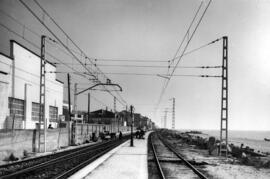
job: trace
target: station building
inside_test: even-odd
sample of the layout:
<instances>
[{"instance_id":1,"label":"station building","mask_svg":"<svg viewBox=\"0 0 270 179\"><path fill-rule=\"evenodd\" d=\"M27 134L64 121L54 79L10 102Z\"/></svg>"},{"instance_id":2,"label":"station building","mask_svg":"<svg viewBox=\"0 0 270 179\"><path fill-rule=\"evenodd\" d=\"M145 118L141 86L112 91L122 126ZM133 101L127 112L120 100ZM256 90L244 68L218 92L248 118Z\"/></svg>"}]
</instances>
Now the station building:
<instances>
[{"instance_id":1,"label":"station building","mask_svg":"<svg viewBox=\"0 0 270 179\"><path fill-rule=\"evenodd\" d=\"M39 121L39 110L40 76L40 65L41 61L41 57L12 39L10 42L10 56L0 53L0 129L35 129ZM63 83L56 79L56 73L46 73L46 91L45 116L47 123L47 127L50 123L54 127L56 127L59 119L59 115L62 114L63 98ZM46 63L45 70L55 72L57 67L50 63Z\"/></svg>"}]
</instances>

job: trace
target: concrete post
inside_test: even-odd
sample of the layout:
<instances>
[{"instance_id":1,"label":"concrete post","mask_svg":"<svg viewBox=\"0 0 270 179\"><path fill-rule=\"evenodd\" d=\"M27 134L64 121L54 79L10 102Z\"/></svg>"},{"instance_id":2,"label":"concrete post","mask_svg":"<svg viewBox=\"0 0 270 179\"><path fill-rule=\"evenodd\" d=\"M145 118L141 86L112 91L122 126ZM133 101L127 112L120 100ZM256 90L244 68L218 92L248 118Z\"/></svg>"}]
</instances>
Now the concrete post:
<instances>
[{"instance_id":1,"label":"concrete post","mask_svg":"<svg viewBox=\"0 0 270 179\"><path fill-rule=\"evenodd\" d=\"M133 141L133 121L134 123L133 116L133 107L131 104L130 108L131 114L130 113L131 117L131 133L130 146L133 147L134 146Z\"/></svg>"},{"instance_id":2,"label":"concrete post","mask_svg":"<svg viewBox=\"0 0 270 179\"><path fill-rule=\"evenodd\" d=\"M76 96L77 92L77 85L79 84L75 83L74 86L74 103L73 107L74 115L76 113L77 109L77 94Z\"/></svg>"}]
</instances>

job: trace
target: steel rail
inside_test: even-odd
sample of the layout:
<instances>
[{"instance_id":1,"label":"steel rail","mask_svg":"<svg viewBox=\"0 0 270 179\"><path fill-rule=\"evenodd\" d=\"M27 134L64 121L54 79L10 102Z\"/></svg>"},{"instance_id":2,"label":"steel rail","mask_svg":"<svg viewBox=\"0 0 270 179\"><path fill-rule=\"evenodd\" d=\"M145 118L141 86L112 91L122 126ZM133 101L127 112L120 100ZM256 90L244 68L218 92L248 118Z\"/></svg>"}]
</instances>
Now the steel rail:
<instances>
[{"instance_id":1,"label":"steel rail","mask_svg":"<svg viewBox=\"0 0 270 179\"><path fill-rule=\"evenodd\" d=\"M188 167L196 174L202 179L207 179L207 177L203 174L196 168L186 160L177 152L173 146L159 135L158 136L158 137L162 143L174 153L178 158L182 160L187 167Z\"/></svg>"},{"instance_id":2,"label":"steel rail","mask_svg":"<svg viewBox=\"0 0 270 179\"><path fill-rule=\"evenodd\" d=\"M107 148L109 148L113 146L119 145L119 142L115 140L107 142L96 145L87 147L89 148L85 148L82 150L78 150L68 154L64 155L61 156L39 164L26 168L23 169L7 175L1 176L1 178L13 178L30 172L34 172L36 170L45 169L43 168L49 167L58 163L63 162L67 160L71 160L75 158L84 156L85 155L89 155L89 153L92 153L96 151L100 151L102 148L102 151ZM123 141L122 139L121 142Z\"/></svg>"},{"instance_id":3,"label":"steel rail","mask_svg":"<svg viewBox=\"0 0 270 179\"><path fill-rule=\"evenodd\" d=\"M95 160L101 156L105 154L111 150L115 147L119 145L117 144L119 143L115 144L107 148L101 152L98 153L87 160L74 167L66 172L63 173L53 178L56 179L62 179L67 178L75 173Z\"/></svg>"},{"instance_id":4,"label":"steel rail","mask_svg":"<svg viewBox=\"0 0 270 179\"><path fill-rule=\"evenodd\" d=\"M20 171L23 170L32 166L30 166L32 161L34 163L31 165L36 165L42 163L48 162L48 161L57 159L63 157L68 156L71 154L78 153L86 150L93 149L101 145L103 145L109 142L110 141L104 142L103 142L91 145L89 145L78 148L67 150L61 152L53 153L55 154L44 155L19 161L6 164L0 166L0 170L6 168L7 168L18 165L24 165L22 164L29 165L26 167L20 167L22 168L18 170ZM7 172L9 174L6 174L2 176L0 176L1 177L5 176L10 174ZM45 161L40 161L38 160L47 160Z\"/></svg>"},{"instance_id":5,"label":"steel rail","mask_svg":"<svg viewBox=\"0 0 270 179\"><path fill-rule=\"evenodd\" d=\"M11 178L19 176L19 175L35 171L40 169L45 168L48 166L65 161L66 160L73 159L71 158L77 157L86 153L88 153L89 150L85 151L79 151L65 155L59 157L42 163L38 164L34 166L29 167L15 172L1 177L6 178ZM100 147L99 145L98 147ZM96 150L98 150L97 148Z\"/></svg>"},{"instance_id":6,"label":"steel rail","mask_svg":"<svg viewBox=\"0 0 270 179\"><path fill-rule=\"evenodd\" d=\"M152 140L153 134L152 132L150 135L150 139L149 137L151 146L154 156L155 160L155 162L157 165L158 170L161 178L163 179L167 179L166 178L162 169L158 158L157 153Z\"/></svg>"}]
</instances>

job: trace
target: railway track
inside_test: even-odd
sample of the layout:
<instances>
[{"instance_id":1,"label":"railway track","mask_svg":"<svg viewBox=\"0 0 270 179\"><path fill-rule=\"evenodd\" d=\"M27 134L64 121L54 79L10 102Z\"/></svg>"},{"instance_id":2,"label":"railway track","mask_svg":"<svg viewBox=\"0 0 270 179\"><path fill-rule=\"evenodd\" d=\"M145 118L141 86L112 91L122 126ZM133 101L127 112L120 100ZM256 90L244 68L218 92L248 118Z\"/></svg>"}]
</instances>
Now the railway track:
<instances>
[{"instance_id":1,"label":"railway track","mask_svg":"<svg viewBox=\"0 0 270 179\"><path fill-rule=\"evenodd\" d=\"M112 140L105 142L99 143L95 145L92 145L68 151L61 153L57 153L57 155L53 155L40 157L31 159L26 161L16 162L12 164L5 165L0 167L1 175L0 173L0 178L6 179L21 178L51 178L66 178L70 176L96 159L109 151L122 143L128 139L128 136L126 136L121 140Z\"/></svg>"},{"instance_id":2,"label":"railway track","mask_svg":"<svg viewBox=\"0 0 270 179\"><path fill-rule=\"evenodd\" d=\"M152 153L153 159L156 165L157 173L153 176L148 178L156 178L158 174L158 176L163 179L168 178L196 178L207 179L207 177L203 174L196 168L186 160L177 152L173 146L156 133L151 133L149 139L149 144L152 150Z\"/></svg>"}]
</instances>

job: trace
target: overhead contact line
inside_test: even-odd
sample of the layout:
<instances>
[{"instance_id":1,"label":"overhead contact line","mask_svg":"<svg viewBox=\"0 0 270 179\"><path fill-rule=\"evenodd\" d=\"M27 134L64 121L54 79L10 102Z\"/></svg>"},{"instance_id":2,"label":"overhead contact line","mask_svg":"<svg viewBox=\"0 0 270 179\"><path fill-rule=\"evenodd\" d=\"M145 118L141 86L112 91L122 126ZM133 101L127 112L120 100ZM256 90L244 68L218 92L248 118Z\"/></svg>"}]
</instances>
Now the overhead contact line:
<instances>
[{"instance_id":1,"label":"overhead contact line","mask_svg":"<svg viewBox=\"0 0 270 179\"><path fill-rule=\"evenodd\" d=\"M209 1L201 16L192 33L189 39L188 40L187 44L185 45L184 50L183 50L181 55L180 55L176 64L174 68L173 68L171 73L169 75L169 70L168 72L169 76L167 80L166 78L165 84L162 89L160 96L158 100L157 107L159 106L159 102L160 103L162 98L169 83L176 69L176 68L184 55L187 49L187 48L199 26L210 5L212 1L213 0L209 0ZM187 32L188 34L189 32L189 28ZM197 11L195 16L196 17L197 15ZM201 4L203 2L202 0ZM177 51L176 55L178 53ZM200 10L200 7L199 8Z\"/></svg>"},{"instance_id":2,"label":"overhead contact line","mask_svg":"<svg viewBox=\"0 0 270 179\"><path fill-rule=\"evenodd\" d=\"M39 7L52 21L61 31L72 43L79 51L81 54L82 55L92 63L93 63L91 59L87 57L87 56L83 50L74 42L71 38L61 27L50 15L38 2L39 1L35 0L34 1ZM94 74L85 66L83 64L73 53L71 49L66 46L48 27L45 23L39 20L45 27L61 44L80 64L87 70L90 74L95 76L95 74ZM123 101L120 101L117 97L116 100L119 101L124 107L127 103L122 97L117 90L116 92L121 99ZM99 72L105 77L103 78L110 79L97 67L96 67ZM116 97L104 86L103 86L105 90L109 93L114 97ZM99 77L96 77L99 82L102 82L97 78ZM24 4L22 1L24 0L19 0ZM125 104L121 103L124 102ZM36 17L36 18L40 19L37 17Z\"/></svg>"},{"instance_id":3,"label":"overhead contact line","mask_svg":"<svg viewBox=\"0 0 270 179\"><path fill-rule=\"evenodd\" d=\"M24 1L25 0L19 0L26 9L43 25L56 39L72 56L78 63L80 63L83 68L90 74L94 76L100 83L100 80L96 77L94 73L89 70L80 60L67 45L65 45L63 41L46 25L43 21ZM79 47L70 37L57 23L42 6L35 0L33 0L38 6L42 11L42 12L46 14L50 19L65 36L80 52L83 57L84 55L85 59L87 59L92 63L93 63L90 58L87 57L87 56ZM116 99L123 105L127 104L127 102L123 99L119 93L120 92L116 92L121 99L123 101L120 101L117 97ZM99 71L101 75L102 74L105 79L110 79L97 67L96 66L97 71ZM113 96L115 97L110 91L103 86L105 90ZM124 102L125 104L122 103Z\"/></svg>"}]
</instances>

